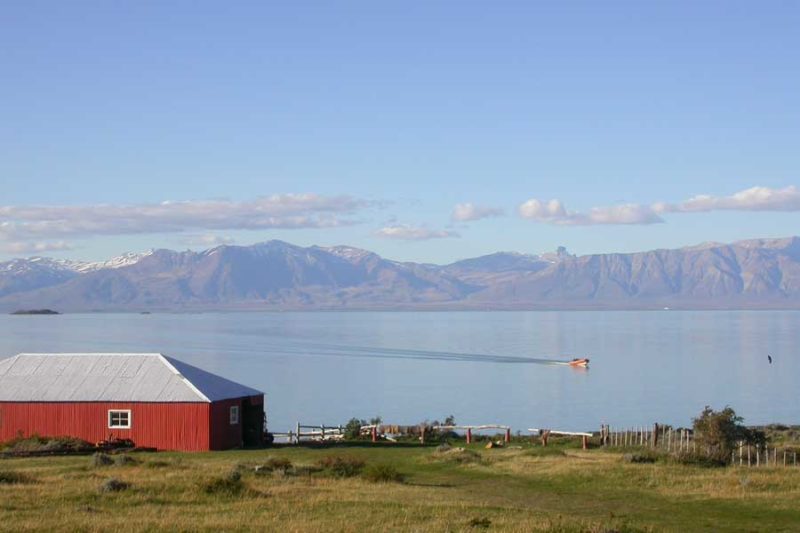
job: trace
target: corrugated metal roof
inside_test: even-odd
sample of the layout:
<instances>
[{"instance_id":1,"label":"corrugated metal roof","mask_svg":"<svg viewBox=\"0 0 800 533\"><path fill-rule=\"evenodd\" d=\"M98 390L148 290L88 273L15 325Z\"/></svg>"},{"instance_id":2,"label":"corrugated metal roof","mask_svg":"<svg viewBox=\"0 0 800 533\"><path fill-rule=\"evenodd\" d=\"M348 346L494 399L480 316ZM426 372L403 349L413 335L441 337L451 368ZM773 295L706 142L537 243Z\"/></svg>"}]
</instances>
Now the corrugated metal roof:
<instances>
[{"instance_id":1,"label":"corrugated metal roof","mask_svg":"<svg viewBox=\"0 0 800 533\"><path fill-rule=\"evenodd\" d=\"M90 402L99 401L154 402L208 402L264 394L260 391L223 378L159 353L103 353L99 354L22 354L0 361L0 401L29 402Z\"/></svg>"}]
</instances>

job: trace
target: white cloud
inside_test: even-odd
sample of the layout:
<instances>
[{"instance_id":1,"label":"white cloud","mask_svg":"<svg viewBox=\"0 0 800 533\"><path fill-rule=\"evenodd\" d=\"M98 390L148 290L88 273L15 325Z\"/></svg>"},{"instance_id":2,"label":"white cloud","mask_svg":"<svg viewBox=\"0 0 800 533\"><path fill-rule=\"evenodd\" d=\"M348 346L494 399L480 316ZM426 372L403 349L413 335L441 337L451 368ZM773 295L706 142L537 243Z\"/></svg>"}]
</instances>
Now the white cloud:
<instances>
[{"instance_id":1,"label":"white cloud","mask_svg":"<svg viewBox=\"0 0 800 533\"><path fill-rule=\"evenodd\" d=\"M501 208L482 206L478 206L471 203L460 203L455 206L451 215L451 220L464 222L479 220L485 218L496 217L504 215L504 210Z\"/></svg>"},{"instance_id":2,"label":"white cloud","mask_svg":"<svg viewBox=\"0 0 800 533\"><path fill-rule=\"evenodd\" d=\"M546 202L536 199L531 199L519 206L518 213L524 218L555 225L626 225L662 223L663 219L650 207L636 204L626 204L617 206L592 208L587 213L573 212L568 211L560 200L554 199Z\"/></svg>"},{"instance_id":3,"label":"white cloud","mask_svg":"<svg viewBox=\"0 0 800 533\"><path fill-rule=\"evenodd\" d=\"M383 227L375 233L378 237L390 239L405 240L424 240L448 238L457 238L461 236L457 233L452 231L442 230L435 230L419 226L414 226L402 224Z\"/></svg>"},{"instance_id":4,"label":"white cloud","mask_svg":"<svg viewBox=\"0 0 800 533\"><path fill-rule=\"evenodd\" d=\"M181 243L192 246L214 246L235 244L235 240L231 237L212 234L204 234L200 235L188 235L181 239Z\"/></svg>"},{"instance_id":5,"label":"white cloud","mask_svg":"<svg viewBox=\"0 0 800 533\"><path fill-rule=\"evenodd\" d=\"M67 251L73 249L71 245L63 241L55 242L6 242L0 243L0 252L11 254L35 254L56 251Z\"/></svg>"},{"instance_id":6,"label":"white cloud","mask_svg":"<svg viewBox=\"0 0 800 533\"><path fill-rule=\"evenodd\" d=\"M800 211L800 190L794 186L789 186L782 189L773 189L765 187L754 187L740 191L732 195L719 197L707 195L698 195L678 204L666 204L662 203L654 204L653 208L662 212L705 212L719 210L764 211Z\"/></svg>"},{"instance_id":7,"label":"white cloud","mask_svg":"<svg viewBox=\"0 0 800 533\"><path fill-rule=\"evenodd\" d=\"M349 196L322 196L314 194L279 194L242 202L220 200L198 201L169 201L156 204L64 206L0 206L0 240L25 241L47 238L156 233L168 233L209 230L242 230L316 228L336 227L356 223L347 217L372 204L366 201Z\"/></svg>"},{"instance_id":8,"label":"white cloud","mask_svg":"<svg viewBox=\"0 0 800 533\"><path fill-rule=\"evenodd\" d=\"M748 211L800 211L800 189L794 186L789 186L781 189L773 189L765 187L754 187L740 191L730 196L697 195L677 204L658 202L650 205L626 204L616 206L592 208L586 213L568 211L560 200L554 199L546 202L536 199L531 199L520 205L518 211L521 217L544 223L559 225L650 224L665 222L659 215L673 213L693 213L725 210Z\"/></svg>"}]
</instances>

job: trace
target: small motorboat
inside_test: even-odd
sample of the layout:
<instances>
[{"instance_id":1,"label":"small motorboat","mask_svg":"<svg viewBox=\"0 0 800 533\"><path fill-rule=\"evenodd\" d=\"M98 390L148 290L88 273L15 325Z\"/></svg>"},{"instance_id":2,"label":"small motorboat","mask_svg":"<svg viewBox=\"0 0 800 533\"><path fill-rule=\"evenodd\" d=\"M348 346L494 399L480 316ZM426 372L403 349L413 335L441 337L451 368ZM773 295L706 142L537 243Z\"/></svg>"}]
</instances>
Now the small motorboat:
<instances>
[{"instance_id":1,"label":"small motorboat","mask_svg":"<svg viewBox=\"0 0 800 533\"><path fill-rule=\"evenodd\" d=\"M589 362L589 358L575 358L568 362L569 367L570 366L575 367L588 367Z\"/></svg>"}]
</instances>

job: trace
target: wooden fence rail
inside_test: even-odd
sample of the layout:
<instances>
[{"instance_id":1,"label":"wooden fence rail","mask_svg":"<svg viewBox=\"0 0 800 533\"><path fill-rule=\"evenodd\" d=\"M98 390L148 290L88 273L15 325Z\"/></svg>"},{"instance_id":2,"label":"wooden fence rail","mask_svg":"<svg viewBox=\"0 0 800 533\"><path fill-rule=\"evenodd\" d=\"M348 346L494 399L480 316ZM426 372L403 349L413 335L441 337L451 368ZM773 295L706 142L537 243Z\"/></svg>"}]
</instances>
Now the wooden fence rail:
<instances>
[{"instance_id":1,"label":"wooden fence rail","mask_svg":"<svg viewBox=\"0 0 800 533\"><path fill-rule=\"evenodd\" d=\"M657 424L650 426L642 426L620 429L605 425L601 426L600 435L601 445L617 447L642 447L651 448L675 454L698 454L708 456L712 455L712 451L698 446L697 436L693 430L682 428L674 429L670 427ZM789 448L770 447L765 445L750 445L744 442L739 442L731 452L730 465L737 466L755 467L766 466L772 467L797 466L797 450Z\"/></svg>"},{"instance_id":2,"label":"wooden fence rail","mask_svg":"<svg viewBox=\"0 0 800 533\"><path fill-rule=\"evenodd\" d=\"M310 441L319 441L344 440L344 427L340 425L335 426L302 424L298 422L293 430L283 433L273 433L273 436L280 438L286 438L289 443L298 444L303 440Z\"/></svg>"}]
</instances>

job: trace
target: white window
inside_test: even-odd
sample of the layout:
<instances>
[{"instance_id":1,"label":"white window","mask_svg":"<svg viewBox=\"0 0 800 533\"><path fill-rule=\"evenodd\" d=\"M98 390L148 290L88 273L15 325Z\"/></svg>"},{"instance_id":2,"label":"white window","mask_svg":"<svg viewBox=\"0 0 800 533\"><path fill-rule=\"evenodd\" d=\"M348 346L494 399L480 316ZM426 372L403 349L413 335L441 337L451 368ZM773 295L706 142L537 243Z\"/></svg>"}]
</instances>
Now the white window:
<instances>
[{"instance_id":1,"label":"white window","mask_svg":"<svg viewBox=\"0 0 800 533\"><path fill-rule=\"evenodd\" d=\"M108 410L108 427L111 429L127 429L131 428L131 410Z\"/></svg>"},{"instance_id":2,"label":"white window","mask_svg":"<svg viewBox=\"0 0 800 533\"><path fill-rule=\"evenodd\" d=\"M230 423L231 425L235 425L239 423L239 406L231 406L230 409Z\"/></svg>"}]
</instances>

